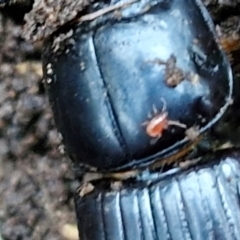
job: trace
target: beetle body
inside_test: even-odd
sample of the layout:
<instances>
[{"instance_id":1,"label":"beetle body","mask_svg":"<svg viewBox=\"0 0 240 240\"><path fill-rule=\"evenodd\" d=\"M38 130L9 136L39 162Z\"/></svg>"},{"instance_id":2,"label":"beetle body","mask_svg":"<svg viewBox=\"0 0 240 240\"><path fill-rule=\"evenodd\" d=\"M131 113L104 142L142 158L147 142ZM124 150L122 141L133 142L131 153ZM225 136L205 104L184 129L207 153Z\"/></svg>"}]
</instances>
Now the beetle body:
<instances>
[{"instance_id":1,"label":"beetle body","mask_svg":"<svg viewBox=\"0 0 240 240\"><path fill-rule=\"evenodd\" d=\"M189 128L195 126L199 127L199 133L203 133L213 125L222 115L230 103L232 91L232 79L231 70L225 56L218 46L211 20L201 2L196 0L180 1L139 1L119 10L120 17L111 12L91 21L73 25L67 32L56 35L46 42L44 54L44 72L51 103L53 107L56 123L63 137L63 141L77 168L82 169L104 171L116 171L148 166L158 159L164 158L175 153L190 141L185 134L186 129L177 127L172 131L164 131L164 136L152 145L151 138L142 125L154 104L159 109L162 104L161 99L165 99L168 107L168 119L176 121L185 125ZM185 73L191 73L200 77L196 84L186 78L174 87L166 84L165 65L154 64L154 59L162 59L166 62L174 54L177 66ZM52 66L52 74L48 74L48 65Z\"/></svg>"},{"instance_id":2,"label":"beetle body","mask_svg":"<svg viewBox=\"0 0 240 240\"><path fill-rule=\"evenodd\" d=\"M131 182L123 182L120 190L112 189L107 184L103 185L95 183L95 189L83 197L76 194L76 206L79 227L81 240L99 240L112 239L121 240L125 239L148 240L184 240L188 239L197 240L204 240L208 239L221 240L240 240L240 225L239 204L240 194L239 190L240 178L240 154L239 150L233 150L206 157L189 168L183 169L173 169L163 174L155 173L148 173Z\"/></svg>"}]
</instances>

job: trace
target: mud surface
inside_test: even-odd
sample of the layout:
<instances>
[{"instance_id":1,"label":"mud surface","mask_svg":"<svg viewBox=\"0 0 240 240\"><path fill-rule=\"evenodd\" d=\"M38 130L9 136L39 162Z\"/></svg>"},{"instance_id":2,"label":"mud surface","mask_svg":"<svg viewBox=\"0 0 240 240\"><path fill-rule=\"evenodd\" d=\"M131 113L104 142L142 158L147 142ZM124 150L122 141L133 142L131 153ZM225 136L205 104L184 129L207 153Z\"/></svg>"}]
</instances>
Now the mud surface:
<instances>
[{"instance_id":1,"label":"mud surface","mask_svg":"<svg viewBox=\"0 0 240 240\"><path fill-rule=\"evenodd\" d=\"M0 225L3 239L8 240L18 240L22 239L27 240L50 239L48 240L76 239L77 235L72 195L77 185L74 181L74 177L71 171L71 165L69 160L62 154L62 148L58 134L54 126L52 116L42 83L42 74L40 54L41 46L34 46L24 41L21 37L22 27L15 24L10 20L0 15L0 129Z\"/></svg>"},{"instance_id":2,"label":"mud surface","mask_svg":"<svg viewBox=\"0 0 240 240\"><path fill-rule=\"evenodd\" d=\"M22 25L17 25L10 19L0 13L0 226L3 239L8 240L28 240L32 239L61 240L72 240L77 239L74 210L72 196L78 184L74 179L70 161L63 153L63 149L60 138L54 126L52 115L42 82L41 57L41 45L32 45L21 39ZM215 1L205 0L214 17L223 45L231 59L235 74L235 81L238 86L240 69L238 60L239 52L238 42L239 38L240 18L239 1L221 1L222 5ZM234 134L226 125L226 138ZM235 104L239 104L237 99Z\"/></svg>"}]
</instances>

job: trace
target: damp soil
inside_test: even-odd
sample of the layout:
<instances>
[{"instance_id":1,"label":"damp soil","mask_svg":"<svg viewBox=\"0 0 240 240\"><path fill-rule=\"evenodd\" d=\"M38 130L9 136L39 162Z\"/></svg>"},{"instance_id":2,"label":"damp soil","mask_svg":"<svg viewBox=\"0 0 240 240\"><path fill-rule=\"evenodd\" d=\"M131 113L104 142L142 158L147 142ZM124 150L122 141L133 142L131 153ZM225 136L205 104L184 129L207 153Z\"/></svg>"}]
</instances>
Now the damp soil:
<instances>
[{"instance_id":1,"label":"damp soil","mask_svg":"<svg viewBox=\"0 0 240 240\"><path fill-rule=\"evenodd\" d=\"M3 240L38 240L42 239L51 240L73 240L78 238L74 209L73 200L72 196L78 185L74 179L70 160L64 155L60 137L55 128L50 107L45 92L42 81L41 50L41 44L33 45L23 40L21 36L22 30L22 24L17 24L5 14L1 14L0 17L0 227Z\"/></svg>"},{"instance_id":2,"label":"damp soil","mask_svg":"<svg viewBox=\"0 0 240 240\"><path fill-rule=\"evenodd\" d=\"M72 240L77 239L77 231L73 200L73 195L78 185L74 177L70 160L64 153L60 137L54 125L51 109L42 82L41 53L41 43L33 44L24 40L21 36L23 27L21 16L16 19L9 18L8 14L0 13L0 232L4 240ZM240 6L239 1L226 1L204 0L206 4L212 13L224 47L227 52L233 66L236 85L238 88L239 82L240 65L238 59L240 48L237 41L240 37ZM228 139L236 130L229 129L229 125L224 124L219 131L217 127L214 132L218 136L222 135ZM227 118L234 113L237 120L236 109L240 102L237 98ZM227 134L222 133L225 126ZM17 16L14 12L9 15Z\"/></svg>"}]
</instances>

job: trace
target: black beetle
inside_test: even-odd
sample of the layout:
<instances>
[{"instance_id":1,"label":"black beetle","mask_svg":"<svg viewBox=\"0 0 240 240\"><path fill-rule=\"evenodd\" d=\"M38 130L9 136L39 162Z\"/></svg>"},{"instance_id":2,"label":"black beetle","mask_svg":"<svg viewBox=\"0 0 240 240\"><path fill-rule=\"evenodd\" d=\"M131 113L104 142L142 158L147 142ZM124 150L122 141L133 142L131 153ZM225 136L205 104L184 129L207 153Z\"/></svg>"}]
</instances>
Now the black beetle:
<instances>
[{"instance_id":1,"label":"black beetle","mask_svg":"<svg viewBox=\"0 0 240 240\"><path fill-rule=\"evenodd\" d=\"M239 227L239 150L222 152L207 156L198 156L197 160L187 161L189 169L173 168L162 174L162 166L180 160L189 160L185 157L201 140L201 136L207 132L223 115L232 101L233 82L231 69L228 60L219 45L212 21L200 0L139 0L120 5L117 1L93 6L86 15L67 23L45 40L45 46L43 52L43 65L45 84L54 113L56 124L62 135L67 151L74 163L77 175L83 182L76 194L76 208L80 239L240 239ZM88 19L92 12L99 13Z\"/></svg>"},{"instance_id":2,"label":"black beetle","mask_svg":"<svg viewBox=\"0 0 240 240\"><path fill-rule=\"evenodd\" d=\"M83 183L76 196L76 207L81 239L158 239L239 239L238 224L239 220L232 207L230 200L215 201L217 194L221 199L231 192L225 184L214 187L222 176L215 173L220 172L223 163L203 166L199 163L199 171L192 170L188 173L181 173L174 175L168 173L166 178L159 174L160 166L175 160L187 153L196 140L219 120L232 101L232 75L230 66L218 43L212 22L201 1L194 0L184 1L160 1L137 1L114 12L109 12L88 22L75 23L64 32L60 31L47 40L43 54L43 66L46 86L54 112L56 124L63 136L63 141L75 165L79 177L83 175ZM231 164L239 168L237 160L228 161L221 154L218 158L232 170ZM90 183L86 182L89 176L86 172L96 172L96 175L90 175ZM237 205L238 195L233 195L233 204ZM203 188L205 181L209 181L210 187ZM188 132L195 130L194 137ZM227 172L223 169L222 174L226 177ZM237 177L230 174L237 182ZM209 161L206 156L203 161ZM227 224L230 218L232 223Z\"/></svg>"},{"instance_id":3,"label":"black beetle","mask_svg":"<svg viewBox=\"0 0 240 240\"><path fill-rule=\"evenodd\" d=\"M124 9L116 17L113 13L109 13L91 22L73 26L66 34L68 38L61 42L65 49L54 44L60 36L54 36L52 40L48 40L43 55L45 80L54 112L56 124L63 136L63 141L74 162L90 170L92 168L99 171L122 170L148 166L155 161L173 154L190 141L185 131L194 127L199 129L199 134L203 133L219 119L227 108L231 101L232 87L232 77L230 67L217 43L212 23L203 5L198 1L139 1ZM169 126L159 139L153 138L147 134L143 123L152 119L154 106L160 113L165 101L169 120L177 121L187 127L175 126ZM175 86L169 86L166 74L168 67L158 61L166 62L172 56L176 57L176 66L171 66L172 76L176 68L183 70L182 80Z\"/></svg>"},{"instance_id":4,"label":"black beetle","mask_svg":"<svg viewBox=\"0 0 240 240\"><path fill-rule=\"evenodd\" d=\"M240 196L239 187L240 167L239 156L240 152L232 150L230 151L220 152L212 156L205 157L203 161L196 162L192 168L186 170L180 168L171 170L163 174L157 172L140 176L135 181L127 182L123 182L120 189L113 188L117 184L112 184L110 188L98 183L94 183L95 189L92 193L82 197L76 194L76 205L78 224L80 232L80 239L95 239L99 240L112 239L146 239L150 240L157 239L171 239L175 240L198 239L202 240L206 239L227 240L240 239L240 226L239 203Z\"/></svg>"}]
</instances>

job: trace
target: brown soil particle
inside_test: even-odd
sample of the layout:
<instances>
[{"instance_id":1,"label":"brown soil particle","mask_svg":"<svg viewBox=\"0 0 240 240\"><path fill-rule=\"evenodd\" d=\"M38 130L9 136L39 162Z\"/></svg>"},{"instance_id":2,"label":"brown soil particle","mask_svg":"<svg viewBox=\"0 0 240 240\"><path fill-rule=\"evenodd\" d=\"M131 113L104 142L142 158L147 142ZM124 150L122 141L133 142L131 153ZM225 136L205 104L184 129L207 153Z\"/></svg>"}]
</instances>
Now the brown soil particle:
<instances>
[{"instance_id":1,"label":"brown soil particle","mask_svg":"<svg viewBox=\"0 0 240 240\"><path fill-rule=\"evenodd\" d=\"M240 49L240 18L236 16L235 16L228 18L222 22L216 27L218 35L220 38L220 43L225 51L226 51L230 56L232 52Z\"/></svg>"},{"instance_id":2,"label":"brown soil particle","mask_svg":"<svg viewBox=\"0 0 240 240\"><path fill-rule=\"evenodd\" d=\"M90 4L90 1L86 0L73 0L75 1L69 0L35 0L32 11L28 14L26 14L25 19L27 23L24 30L23 36L28 40L36 41L44 39L51 35L55 31L61 26L70 21L74 19L78 14L80 12Z\"/></svg>"}]
</instances>

